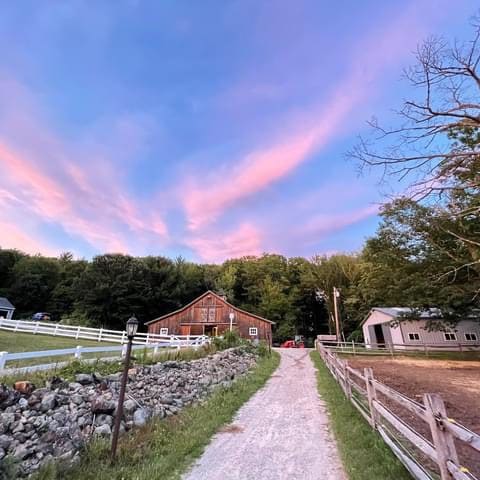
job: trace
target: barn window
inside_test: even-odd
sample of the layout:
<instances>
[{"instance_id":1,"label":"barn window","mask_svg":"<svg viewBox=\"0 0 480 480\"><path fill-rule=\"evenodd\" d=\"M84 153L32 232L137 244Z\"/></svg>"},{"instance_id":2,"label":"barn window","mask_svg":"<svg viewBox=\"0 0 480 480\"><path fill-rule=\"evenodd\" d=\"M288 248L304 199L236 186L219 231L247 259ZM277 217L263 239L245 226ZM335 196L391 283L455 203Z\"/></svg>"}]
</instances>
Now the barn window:
<instances>
[{"instance_id":1,"label":"barn window","mask_svg":"<svg viewBox=\"0 0 480 480\"><path fill-rule=\"evenodd\" d=\"M465 333L465 340L468 341L477 341L478 339L478 337L476 333Z\"/></svg>"},{"instance_id":2,"label":"barn window","mask_svg":"<svg viewBox=\"0 0 480 480\"><path fill-rule=\"evenodd\" d=\"M408 336L409 340L414 341L418 341L420 340L420 336L419 333L408 333Z\"/></svg>"},{"instance_id":3,"label":"barn window","mask_svg":"<svg viewBox=\"0 0 480 480\"><path fill-rule=\"evenodd\" d=\"M456 341L457 339L457 337L455 333L451 332L444 332L444 337L445 341Z\"/></svg>"},{"instance_id":4,"label":"barn window","mask_svg":"<svg viewBox=\"0 0 480 480\"><path fill-rule=\"evenodd\" d=\"M160 331L160 335L168 335L168 328L161 328Z\"/></svg>"},{"instance_id":5,"label":"barn window","mask_svg":"<svg viewBox=\"0 0 480 480\"><path fill-rule=\"evenodd\" d=\"M249 335L252 336L256 336L258 335L258 331L257 327L250 327L249 330Z\"/></svg>"}]
</instances>

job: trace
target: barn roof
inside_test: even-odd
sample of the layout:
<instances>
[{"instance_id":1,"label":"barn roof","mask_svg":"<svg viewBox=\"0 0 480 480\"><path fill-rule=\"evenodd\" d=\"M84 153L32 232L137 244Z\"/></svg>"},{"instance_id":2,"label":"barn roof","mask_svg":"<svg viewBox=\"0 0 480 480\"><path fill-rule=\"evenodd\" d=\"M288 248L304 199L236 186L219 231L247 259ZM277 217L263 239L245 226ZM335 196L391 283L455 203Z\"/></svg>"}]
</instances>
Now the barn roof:
<instances>
[{"instance_id":1,"label":"barn roof","mask_svg":"<svg viewBox=\"0 0 480 480\"><path fill-rule=\"evenodd\" d=\"M8 299L4 297L0 297L0 308L10 310L15 310L15 308Z\"/></svg>"},{"instance_id":2,"label":"barn roof","mask_svg":"<svg viewBox=\"0 0 480 480\"><path fill-rule=\"evenodd\" d=\"M372 312L377 311L391 317L393 319L407 315L413 313L415 310L409 307L373 307L366 316L361 323L362 326L372 313ZM440 309L436 308L429 308L429 309L421 311L418 316L418 320L434 319L438 319L442 317Z\"/></svg>"},{"instance_id":3,"label":"barn roof","mask_svg":"<svg viewBox=\"0 0 480 480\"><path fill-rule=\"evenodd\" d=\"M234 310L238 312L244 313L248 315L271 324L275 324L275 322L269 320L255 314L248 312L237 307L231 304L215 292L209 290L204 293L186 305L177 310L164 315L147 322L145 322L145 325L148 325L164 319L168 317L181 312L187 309L192 305L204 297L208 295L212 295L216 297L229 306Z\"/></svg>"}]
</instances>

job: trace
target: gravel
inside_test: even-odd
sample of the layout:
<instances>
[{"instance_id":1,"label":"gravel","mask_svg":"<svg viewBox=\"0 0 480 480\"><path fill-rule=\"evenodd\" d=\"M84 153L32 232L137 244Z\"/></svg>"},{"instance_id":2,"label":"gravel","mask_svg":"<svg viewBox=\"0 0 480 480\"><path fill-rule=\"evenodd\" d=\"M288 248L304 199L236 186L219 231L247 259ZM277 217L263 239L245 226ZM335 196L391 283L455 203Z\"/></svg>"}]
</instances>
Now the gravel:
<instances>
[{"instance_id":1,"label":"gravel","mask_svg":"<svg viewBox=\"0 0 480 480\"><path fill-rule=\"evenodd\" d=\"M202 456L182 480L250 480L254 479L271 480L345 480L346 476L343 470L335 442L329 429L326 409L317 392L315 369L306 349L280 349L281 364L263 389L261 390L242 407L231 424L216 434Z\"/></svg>"}]
</instances>

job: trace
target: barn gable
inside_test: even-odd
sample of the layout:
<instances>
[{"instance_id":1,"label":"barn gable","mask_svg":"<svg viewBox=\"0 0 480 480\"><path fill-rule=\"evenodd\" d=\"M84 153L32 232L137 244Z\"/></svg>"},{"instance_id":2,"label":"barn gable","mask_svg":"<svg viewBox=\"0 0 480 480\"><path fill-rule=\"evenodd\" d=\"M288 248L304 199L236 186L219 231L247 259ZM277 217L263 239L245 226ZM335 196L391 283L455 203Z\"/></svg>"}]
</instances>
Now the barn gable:
<instances>
[{"instance_id":1,"label":"barn gable","mask_svg":"<svg viewBox=\"0 0 480 480\"><path fill-rule=\"evenodd\" d=\"M271 327L274 322L254 314L245 311L227 302L225 298L212 291L208 291L180 309L147 322L149 333L185 335L219 335L230 329L238 331L242 337L267 339L271 339ZM229 315L233 314L232 320Z\"/></svg>"}]
</instances>

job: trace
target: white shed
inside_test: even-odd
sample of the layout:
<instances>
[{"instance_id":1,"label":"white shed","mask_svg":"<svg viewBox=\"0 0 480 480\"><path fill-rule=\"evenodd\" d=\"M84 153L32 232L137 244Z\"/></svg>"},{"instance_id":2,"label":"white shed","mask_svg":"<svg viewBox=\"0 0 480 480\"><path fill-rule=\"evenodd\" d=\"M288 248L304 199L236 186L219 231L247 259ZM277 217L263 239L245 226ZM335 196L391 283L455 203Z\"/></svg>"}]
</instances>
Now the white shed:
<instances>
[{"instance_id":1,"label":"white shed","mask_svg":"<svg viewBox=\"0 0 480 480\"><path fill-rule=\"evenodd\" d=\"M4 318L11 319L13 315L15 308L6 297L0 297L0 318L2 317Z\"/></svg>"},{"instance_id":2,"label":"white shed","mask_svg":"<svg viewBox=\"0 0 480 480\"><path fill-rule=\"evenodd\" d=\"M422 348L426 345L430 347L437 347L448 350L457 350L463 348L480 348L480 324L477 319L469 319L460 321L454 328L430 331L427 328L427 322L436 319L441 320L440 310L432 309L422 313L418 319L398 321L406 314L412 313L412 309L400 307L385 308L375 307L369 313L362 323L363 336L367 348L387 347L392 346L396 349L404 349L416 347Z\"/></svg>"}]
</instances>

